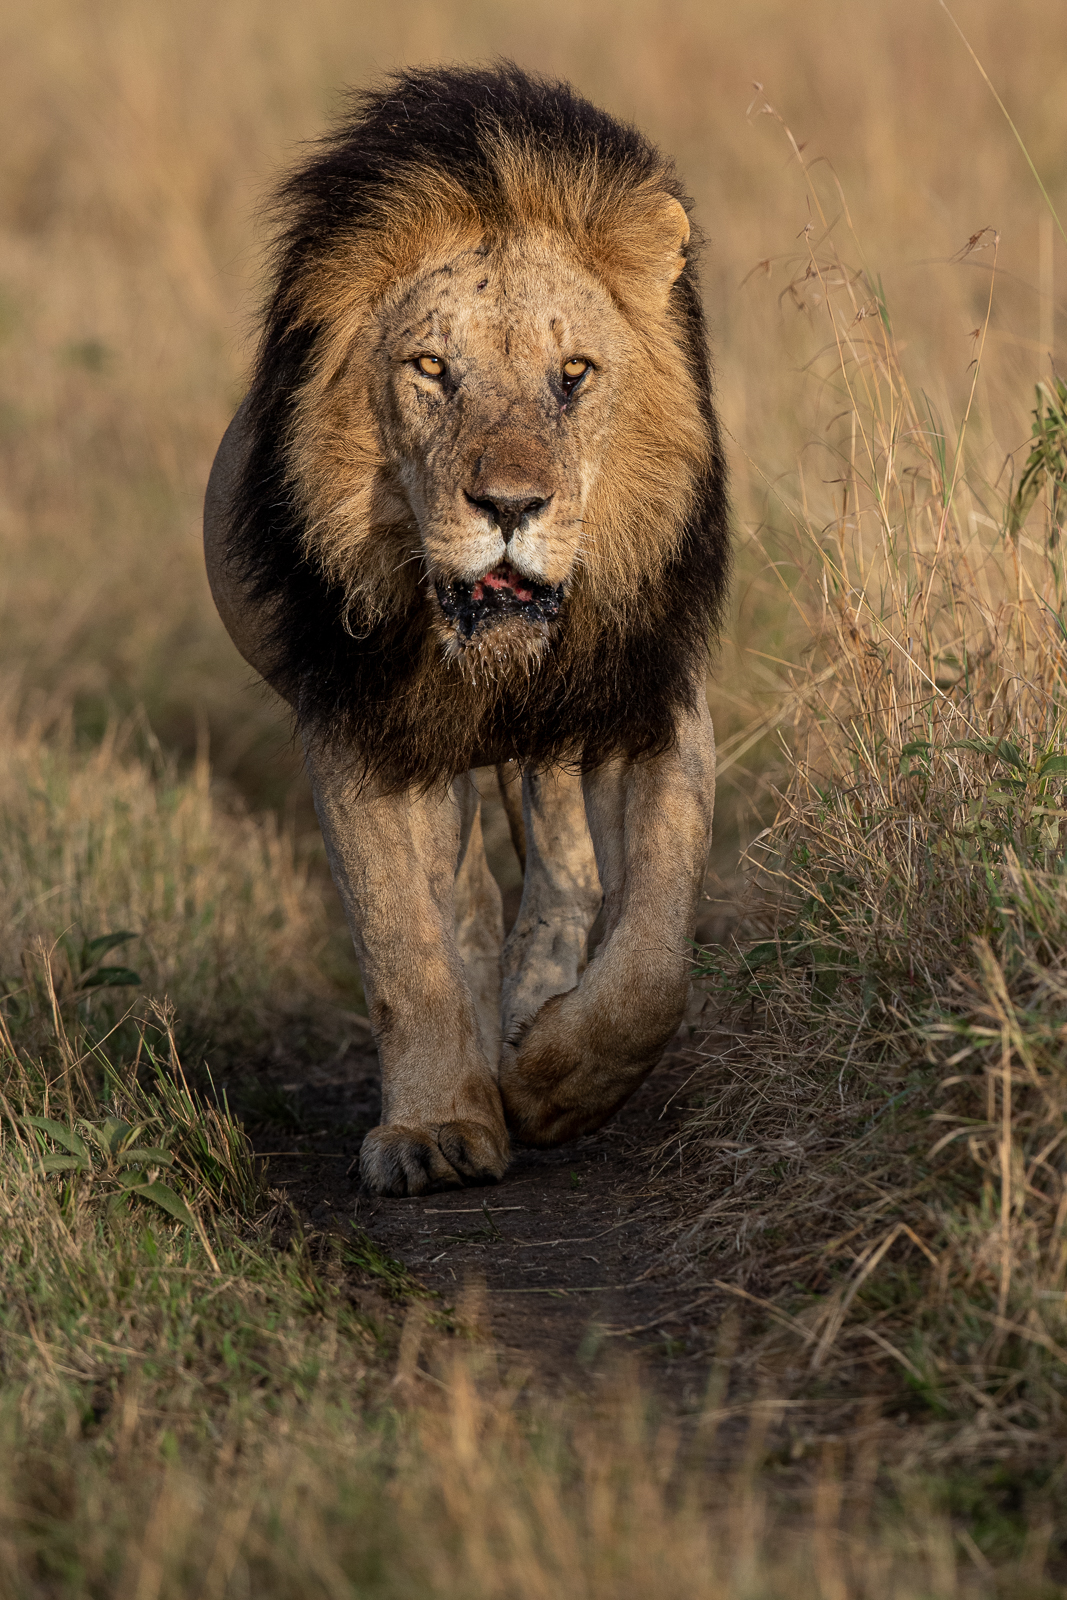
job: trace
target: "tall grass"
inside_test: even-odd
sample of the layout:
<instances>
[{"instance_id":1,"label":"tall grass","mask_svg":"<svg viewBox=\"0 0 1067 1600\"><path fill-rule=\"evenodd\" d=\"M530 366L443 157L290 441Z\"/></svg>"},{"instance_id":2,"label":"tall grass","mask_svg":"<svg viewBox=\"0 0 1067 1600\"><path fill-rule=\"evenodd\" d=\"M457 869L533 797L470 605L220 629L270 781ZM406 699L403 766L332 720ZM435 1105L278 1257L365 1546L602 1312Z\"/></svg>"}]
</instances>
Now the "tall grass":
<instances>
[{"instance_id":1,"label":"tall grass","mask_svg":"<svg viewBox=\"0 0 1067 1600\"><path fill-rule=\"evenodd\" d=\"M356 997L319 885L272 814L251 816L240 800L214 791L206 761L183 776L139 718L112 726L97 745L81 748L64 719L50 728L15 711L10 699L0 710L0 987L10 1028L32 1039L37 1022L50 1030L56 1008L74 1028L102 1036L140 996L165 999L176 1009L184 1038L210 1049L220 1064L230 1056L255 1053L295 1013Z\"/></svg>"},{"instance_id":2,"label":"tall grass","mask_svg":"<svg viewBox=\"0 0 1067 1600\"><path fill-rule=\"evenodd\" d=\"M144 1035L134 1061L108 1063L77 1049L58 1018L40 1056L0 1040L0 1550L0 1594L18 1599L89 1596L440 1596L442 1600L495 1600L572 1593L598 1599L716 1597L863 1595L882 1600L970 1594L958 1541L969 1538L983 1573L992 1566L968 1530L917 1478L904 1476L894 1503L876 1481L892 1434L873 1417L810 1476L777 1493L763 1466L784 1404L766 1392L756 1403L726 1406L717 1380L692 1419L665 1418L621 1368L593 1406L547 1402L483 1343L476 1287L454 1309L434 1302L394 1263L387 1283L356 1229L328 1238L303 1233L280 1197L265 1191L238 1126L188 1093L173 1043L161 1054ZM992 1556L1011 1593L1039 1593L1049 1539L1046 1518L1017 1516ZM122 1149L133 1157L149 1135L137 1183L123 1183ZM84 1162L56 1157L82 1139L95 1150ZM58 1061L68 1094L47 1094ZM153 1169L166 1172L165 1205Z\"/></svg>"},{"instance_id":3,"label":"tall grass","mask_svg":"<svg viewBox=\"0 0 1067 1600\"><path fill-rule=\"evenodd\" d=\"M38 980L46 1014L28 1014L25 988L8 1000L0 1026L0 1591L16 1600L91 1596L431 1596L485 1600L571 1592L601 1599L706 1596L737 1600L769 1593L951 1596L968 1591L959 1576L959 1519L915 1478L889 1499L876 1481L895 1441L876 1417L782 1496L764 1472L786 1405L770 1393L727 1403L719 1370L692 1418L665 1415L624 1367L605 1375L597 1405L547 1400L525 1372L504 1369L482 1335L483 1307L475 1284L451 1307L432 1296L350 1224L327 1235L306 1232L283 1196L269 1190L244 1134L224 1104L206 1102L190 1087L165 1012L101 1032L79 994L57 989L54 952L40 946L22 976ZM1047 1539L1028 1507L992 1552L1000 1570L1020 1583L1041 1580Z\"/></svg>"},{"instance_id":4,"label":"tall grass","mask_svg":"<svg viewBox=\"0 0 1067 1600\"><path fill-rule=\"evenodd\" d=\"M1047 1469L1063 1457L1067 1384L1067 1054L1067 831L1067 598L1062 540L1067 479L1066 386L1051 375L1037 386L1030 433L1004 462L974 426L997 291L997 235L980 232L966 248L991 252L986 311L973 333L972 384L961 411L951 418L912 385L895 335L893 302L824 220L825 192L808 172L820 234L812 239L805 282L818 285L824 353L815 370L828 405L837 406L819 471L776 493L790 567L783 580L810 644L788 676L776 818L752 845L758 932L727 958L708 951L704 967L723 1006L701 1076L707 1104L690 1125L690 1208L679 1246L773 1320L772 1346L792 1350L800 1388L858 1386L921 1423L929 1459Z\"/></svg>"}]
</instances>

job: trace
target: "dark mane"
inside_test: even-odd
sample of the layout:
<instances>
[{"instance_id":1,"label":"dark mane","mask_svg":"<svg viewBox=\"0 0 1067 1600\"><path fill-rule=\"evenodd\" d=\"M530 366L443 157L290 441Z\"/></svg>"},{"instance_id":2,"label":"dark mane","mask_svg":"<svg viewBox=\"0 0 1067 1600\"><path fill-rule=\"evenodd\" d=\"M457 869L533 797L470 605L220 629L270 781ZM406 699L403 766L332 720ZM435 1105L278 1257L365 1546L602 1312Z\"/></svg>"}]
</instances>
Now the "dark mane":
<instances>
[{"instance_id":1,"label":"dark mane","mask_svg":"<svg viewBox=\"0 0 1067 1600\"><path fill-rule=\"evenodd\" d=\"M248 402L252 446L234 499L228 557L253 599L267 605L274 620L268 679L294 706L302 723L349 746L362 769L390 787L424 784L478 765L513 758L523 762L569 761L591 767L617 754L634 757L664 749L674 737L676 716L701 694L710 641L721 619L730 564L726 472L714 408L704 321L692 258L670 293L685 359L697 389L710 462L668 563L633 598L625 619L584 617L581 629L564 626L527 677L497 685L474 684L455 664L446 663L430 627L429 601L420 594L406 614L390 616L366 630L347 628L345 591L305 555L304 530L285 460L295 400L307 378L321 330L299 315L302 284L324 251L380 208L383 194L401 192L415 167L446 173L483 211L493 211L496 176L486 150L495 133L574 164L596 163L617 181L641 182L664 172L664 160L639 132L596 109L564 83L542 80L506 63L492 68L408 70L353 98L346 116L280 189L272 286ZM677 180L667 177L660 186L686 203Z\"/></svg>"}]
</instances>

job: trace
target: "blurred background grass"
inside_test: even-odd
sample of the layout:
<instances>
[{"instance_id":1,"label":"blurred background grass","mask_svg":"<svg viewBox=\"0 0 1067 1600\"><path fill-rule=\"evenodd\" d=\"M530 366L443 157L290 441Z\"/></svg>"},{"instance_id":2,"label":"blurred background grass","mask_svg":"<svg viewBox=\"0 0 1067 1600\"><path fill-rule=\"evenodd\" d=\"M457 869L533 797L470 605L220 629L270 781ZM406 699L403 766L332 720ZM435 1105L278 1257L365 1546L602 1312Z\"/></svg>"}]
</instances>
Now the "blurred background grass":
<instances>
[{"instance_id":1,"label":"blurred background grass","mask_svg":"<svg viewBox=\"0 0 1067 1600\"><path fill-rule=\"evenodd\" d=\"M995 480L1028 433L1027 410L1054 341L1053 286L1067 268L1022 157L944 10L933 0L706 3L402 0L388 7L335 0L152 3L142 0L14 0L0 19L0 541L0 663L40 723L71 707L78 737L97 739L109 721L141 705L160 744L181 760L209 747L213 770L255 805L288 806L313 827L284 715L251 681L213 613L198 544L201 495L214 448L244 388L261 277L264 235L255 218L276 177L339 106L341 91L399 63L511 56L527 67L565 76L612 112L636 122L676 157L707 238L703 273L734 475L739 554L734 610L711 696L720 736L745 746L774 706L785 660L795 660L805 640L788 603L795 572L775 538L803 462L806 495L832 499L835 462L827 443L839 396L820 377L819 286L805 280L811 212L803 173L767 103L788 123L835 213L839 178L865 258L883 285L911 386L947 417L960 415L988 292L989 249L954 259L969 237L988 224L1001 232L997 295L968 438L970 483ZM960 0L956 14L1012 111L1055 200L1067 195L1067 10L1034 1ZM774 756L766 737L730 765L723 792L720 866L728 869L758 769Z\"/></svg>"}]
</instances>

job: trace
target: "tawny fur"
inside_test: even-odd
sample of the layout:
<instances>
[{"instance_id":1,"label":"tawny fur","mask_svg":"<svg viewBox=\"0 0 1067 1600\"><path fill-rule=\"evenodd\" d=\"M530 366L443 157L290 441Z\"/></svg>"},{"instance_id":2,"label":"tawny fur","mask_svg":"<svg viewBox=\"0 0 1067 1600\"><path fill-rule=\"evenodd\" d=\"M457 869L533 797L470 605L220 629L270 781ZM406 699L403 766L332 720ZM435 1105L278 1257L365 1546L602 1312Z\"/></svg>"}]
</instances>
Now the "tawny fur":
<instances>
[{"instance_id":1,"label":"tawny fur","mask_svg":"<svg viewBox=\"0 0 1067 1600\"><path fill-rule=\"evenodd\" d=\"M572 94L509 68L399 74L287 184L275 284L252 388L219 449L205 504L205 544L213 595L238 649L295 708L331 868L347 912L382 1061L383 1121L364 1143L360 1170L373 1191L395 1194L500 1178L509 1162L509 1131L534 1144L568 1139L605 1121L652 1068L683 1015L693 926L711 832L715 749L703 686L711 631L721 612L728 563L725 479L692 261L690 221L670 166L641 139ZM499 772L512 831L525 871L521 912L504 942L499 891L486 863L472 766L515 762ZM475 597L504 570L517 598L511 610L482 605L465 633L455 594ZM603 941L587 964L587 934L603 903ZM563 381L577 357L579 388ZM522 510L505 530L505 505Z\"/></svg>"}]
</instances>

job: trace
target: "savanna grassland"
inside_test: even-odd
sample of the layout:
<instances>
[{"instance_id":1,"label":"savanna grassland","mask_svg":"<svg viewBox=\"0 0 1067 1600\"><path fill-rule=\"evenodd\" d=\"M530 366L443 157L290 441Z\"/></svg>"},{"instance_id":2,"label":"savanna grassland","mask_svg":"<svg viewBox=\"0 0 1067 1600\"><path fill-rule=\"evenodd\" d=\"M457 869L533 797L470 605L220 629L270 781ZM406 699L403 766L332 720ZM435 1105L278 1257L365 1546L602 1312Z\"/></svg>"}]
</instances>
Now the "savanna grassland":
<instances>
[{"instance_id":1,"label":"savanna grassland","mask_svg":"<svg viewBox=\"0 0 1067 1600\"><path fill-rule=\"evenodd\" d=\"M1055 374L1067 324L1067 11L1033 0L958 0L953 19L935 0L714 3L421 3L39 0L5 9L0 34L0 1596L57 1597L646 1597L1062 1595L1067 1580L1067 389ZM359 1027L360 993L284 716L253 686L215 616L202 572L198 514L213 450L243 390L265 238L255 219L275 175L339 104L339 91L397 63L498 56L566 77L674 152L706 234L702 269L733 471L738 552L733 610L709 696L721 739L719 923L732 934L696 957L712 1029L690 1041L689 1112L675 1144L663 1261L695 1294L712 1358L701 1404L673 1414L620 1367L594 1404L547 1398L480 1337L476 1295L446 1304L365 1237L316 1234L273 1185L219 1084L262 1054L328 1057Z\"/></svg>"}]
</instances>

